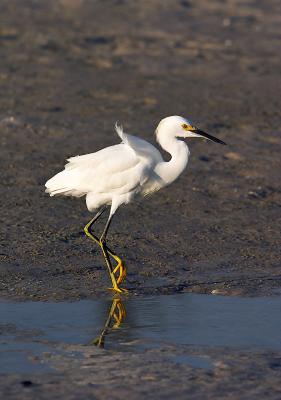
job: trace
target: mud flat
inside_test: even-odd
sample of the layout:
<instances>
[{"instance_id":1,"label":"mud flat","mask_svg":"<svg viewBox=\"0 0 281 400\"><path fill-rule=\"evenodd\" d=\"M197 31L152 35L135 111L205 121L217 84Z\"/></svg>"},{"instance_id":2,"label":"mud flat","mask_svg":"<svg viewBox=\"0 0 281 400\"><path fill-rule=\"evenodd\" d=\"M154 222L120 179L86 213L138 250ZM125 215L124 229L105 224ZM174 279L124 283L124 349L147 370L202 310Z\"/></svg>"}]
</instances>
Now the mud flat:
<instances>
[{"instance_id":1,"label":"mud flat","mask_svg":"<svg viewBox=\"0 0 281 400\"><path fill-rule=\"evenodd\" d=\"M126 261L128 272L127 284L132 298L181 293L194 293L254 297L273 297L281 295L280 250L280 109L280 25L279 0L242 2L156 0L151 2L68 0L1 0L0 7L0 163L1 168L0 203L0 297L10 301L102 301L107 299L109 281L100 252L84 235L83 227L90 218L83 201L67 199L50 199L43 191L44 182L62 168L66 157L98 150L117 141L112 127L117 119L126 130L154 142L153 130L163 116L178 114L191 118L197 125L228 143L227 147L190 139L191 160L187 170L177 182L146 202L121 209L113 223L109 240L111 245ZM147 349L127 355L112 349L107 351L83 346L85 357L62 358L56 377L42 372L36 381L31 377L19 381L19 375L8 374L0 381L6 397L33 398L74 398L83 394L83 398L121 398L136 391L135 397L148 396L194 398L247 397L280 398L280 356L278 350L261 349L250 352L234 349L209 347L208 352L221 361L217 373L183 364L175 370L174 363L163 366L161 349ZM186 356L207 355L200 349L187 351ZM73 345L75 353L80 351L81 341ZM186 345L175 345L181 355Z\"/></svg>"}]
</instances>

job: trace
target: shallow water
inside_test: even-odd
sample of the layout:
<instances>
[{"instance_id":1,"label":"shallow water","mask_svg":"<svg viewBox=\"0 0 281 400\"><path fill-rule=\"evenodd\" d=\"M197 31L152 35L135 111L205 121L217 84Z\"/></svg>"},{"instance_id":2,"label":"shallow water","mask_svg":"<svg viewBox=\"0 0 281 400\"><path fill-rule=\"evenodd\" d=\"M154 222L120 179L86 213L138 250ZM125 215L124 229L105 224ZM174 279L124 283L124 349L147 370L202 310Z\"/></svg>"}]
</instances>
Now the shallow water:
<instances>
[{"instance_id":1,"label":"shallow water","mask_svg":"<svg viewBox=\"0 0 281 400\"><path fill-rule=\"evenodd\" d=\"M142 351L146 348L157 347L163 344L207 346L213 347L224 346L249 350L262 349L281 350L281 297L269 298L245 298L192 294L177 295L119 300L86 300L74 302L34 302L14 303L4 301L0 302L0 373L23 372L21 371L39 372L52 369L47 365L37 362L43 352L52 353L59 351L55 347L59 344L92 344L94 340L107 349L126 351ZM207 361L198 357L183 357L176 356L174 362L179 363L187 363L194 367L209 368Z\"/></svg>"}]
</instances>

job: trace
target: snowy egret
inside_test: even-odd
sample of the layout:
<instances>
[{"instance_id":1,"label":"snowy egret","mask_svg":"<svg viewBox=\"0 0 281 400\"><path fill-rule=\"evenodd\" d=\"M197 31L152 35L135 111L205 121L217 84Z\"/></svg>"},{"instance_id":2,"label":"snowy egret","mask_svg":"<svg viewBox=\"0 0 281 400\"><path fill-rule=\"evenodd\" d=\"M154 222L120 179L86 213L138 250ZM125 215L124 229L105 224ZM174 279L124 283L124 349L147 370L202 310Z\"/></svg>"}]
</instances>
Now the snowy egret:
<instances>
[{"instance_id":1,"label":"snowy egret","mask_svg":"<svg viewBox=\"0 0 281 400\"><path fill-rule=\"evenodd\" d=\"M156 130L156 139L162 149L171 154L171 158L168 162L164 161L159 150L147 141L125 133L121 126L115 125L116 132L122 140L121 144L114 145L93 153L69 158L64 170L60 172L46 182L46 192L53 196L60 195L78 197L86 196L87 209L91 212L96 211L97 213L84 228L85 233L100 246L108 268L114 290L118 292L127 292L120 285L126 277L126 271L123 261L106 245L106 236L114 214L120 205L130 203L135 197L144 197L172 183L183 171L187 164L189 156L189 149L185 142L179 139L190 137L203 137L217 143L224 144L224 142L198 129L188 120L179 116L171 116L161 120ZM92 227L108 206L110 206L109 216L104 229L100 237L93 234ZM116 266L112 265L111 257L117 262Z\"/></svg>"}]
</instances>

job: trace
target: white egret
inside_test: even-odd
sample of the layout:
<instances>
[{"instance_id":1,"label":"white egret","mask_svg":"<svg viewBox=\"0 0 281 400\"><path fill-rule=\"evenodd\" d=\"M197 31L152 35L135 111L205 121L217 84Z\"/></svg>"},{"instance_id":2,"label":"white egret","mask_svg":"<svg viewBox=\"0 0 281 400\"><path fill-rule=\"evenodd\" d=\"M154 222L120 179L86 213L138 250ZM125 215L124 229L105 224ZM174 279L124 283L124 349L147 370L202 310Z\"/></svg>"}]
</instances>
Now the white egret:
<instances>
[{"instance_id":1,"label":"white egret","mask_svg":"<svg viewBox=\"0 0 281 400\"><path fill-rule=\"evenodd\" d=\"M46 192L53 196L60 195L78 197L86 196L87 207L90 212L97 211L96 215L84 228L86 235L96 242L101 248L108 268L114 290L118 292L127 291L119 286L126 277L126 271L123 261L106 245L106 236L113 216L120 205L130 203L134 198L146 196L172 183L183 171L187 164L189 156L189 149L185 142L179 139L191 137L203 137L217 143L224 144L224 142L198 129L188 120L179 116L171 116L161 120L156 130L156 139L162 149L171 154L171 159L167 162L163 159L159 150L147 141L125 133L122 128L116 124L115 128L122 142L93 153L70 158L64 169L46 182ZM91 228L105 210L110 205L109 216L101 237L94 235ZM113 266L110 257L114 258L117 264Z\"/></svg>"}]
</instances>

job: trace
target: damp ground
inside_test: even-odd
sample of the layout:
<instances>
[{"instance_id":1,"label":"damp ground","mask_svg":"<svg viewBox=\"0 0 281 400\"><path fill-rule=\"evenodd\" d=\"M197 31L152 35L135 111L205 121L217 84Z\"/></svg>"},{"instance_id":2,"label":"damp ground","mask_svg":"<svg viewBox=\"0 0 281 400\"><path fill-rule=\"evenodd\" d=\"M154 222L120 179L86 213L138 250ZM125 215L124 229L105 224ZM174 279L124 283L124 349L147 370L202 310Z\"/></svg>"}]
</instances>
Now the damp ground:
<instances>
[{"instance_id":1,"label":"damp ground","mask_svg":"<svg viewBox=\"0 0 281 400\"><path fill-rule=\"evenodd\" d=\"M71 300L105 296L109 281L100 249L85 236L83 228L92 216L87 210L84 199L51 198L43 192L46 180L62 169L67 158L96 151L119 141L114 129L115 120L123 125L126 132L141 136L156 145L154 131L160 119L168 115L185 115L201 128L225 141L226 146L191 138L188 142L191 154L187 168L177 182L139 204L131 204L118 210L108 236L108 244L125 260L128 270L127 284L132 293L145 295L184 292L215 293L229 295L263 296L281 293L280 256L280 217L281 201L280 178L280 99L278 87L280 79L280 31L279 0L248 0L242 3L214 1L165 1L137 2L113 0L105 2L82 0L2 0L0 6L0 42L1 56L0 75L1 203L0 292L2 297L26 300ZM97 234L103 230L106 217L96 227Z\"/></svg>"},{"instance_id":2,"label":"damp ground","mask_svg":"<svg viewBox=\"0 0 281 400\"><path fill-rule=\"evenodd\" d=\"M280 352L276 346L275 326L270 316L281 293L280 256L280 213L281 201L280 178L280 6L278 0L213 1L201 0L162 0L135 2L124 0L91 1L87 0L1 0L0 5L0 160L1 167L0 201L0 295L9 310L14 309L18 320L1 326L3 339L6 343L5 362L6 374L0 377L1 398L9 399L141 399L145 398L214 399L280 399ZM128 273L126 284L131 294L124 304L127 316L125 322L123 306L116 303L119 329L106 329L98 339L105 349L86 344L97 339L111 306L107 289L109 281L100 250L84 236L83 227L91 217L83 200L49 198L44 192L44 181L63 168L65 158L95 151L118 141L112 127L117 120L128 133L136 134L155 144L154 131L159 120L168 115L184 115L202 129L226 141L228 147L189 139L191 155L187 169L176 183L140 204L132 204L120 209L111 227L107 242L126 262ZM157 296L171 295L171 299L159 297L169 309L177 292L187 296L198 312L197 297L188 297L192 293L254 298L253 314L245 301L234 316L232 297L230 311L234 319L213 325L204 325L220 307L219 298L207 297L201 312L206 318L200 322L191 313L192 325L185 321L186 342L171 341L170 316L158 302ZM163 329L158 329L154 311L150 322L144 304L154 309L158 303ZM203 344L207 334L217 333L222 343ZM68 325L67 316L70 308L82 327ZM20 327L20 312L16 307L30 320L30 327ZM246 341L249 332L263 345L254 347ZM148 324L141 328L138 301ZM40 315L45 313L51 322L50 309L56 322L52 327ZM265 320L273 330L265 341L266 327ZM34 325L35 312L42 324L41 328ZM68 329L57 323L60 314ZM104 220L95 229L102 232ZM137 325L134 329L133 317L136 312ZM236 348L229 345L240 338ZM271 297L267 306L263 296ZM232 326L239 335L230 334ZM263 316L257 326L257 315ZM223 331L212 331L220 325Z\"/></svg>"}]
</instances>

